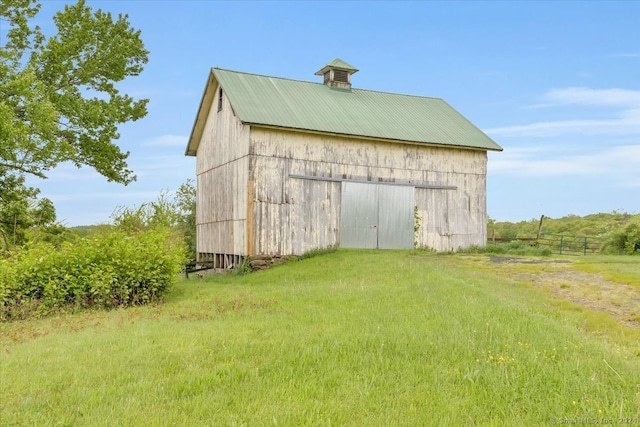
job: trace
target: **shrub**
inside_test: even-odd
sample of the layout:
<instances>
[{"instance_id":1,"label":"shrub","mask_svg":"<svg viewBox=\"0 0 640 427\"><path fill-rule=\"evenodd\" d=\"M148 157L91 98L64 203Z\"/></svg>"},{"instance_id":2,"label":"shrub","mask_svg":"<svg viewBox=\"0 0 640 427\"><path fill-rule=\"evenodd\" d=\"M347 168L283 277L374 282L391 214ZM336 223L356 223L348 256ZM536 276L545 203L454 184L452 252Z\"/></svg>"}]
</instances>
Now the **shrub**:
<instances>
[{"instance_id":1,"label":"shrub","mask_svg":"<svg viewBox=\"0 0 640 427\"><path fill-rule=\"evenodd\" d=\"M78 240L75 244L65 243L57 251L53 245L44 242L16 250L9 258L0 260L0 321L37 314L45 314L53 310L71 307L75 308L96 307L109 308L145 304L160 299L175 281L185 261L184 244L180 238L175 238L168 228L154 228L139 233L131 234L115 229Z\"/></svg>"},{"instance_id":2,"label":"shrub","mask_svg":"<svg viewBox=\"0 0 640 427\"><path fill-rule=\"evenodd\" d=\"M640 253L640 219L636 219L629 222L626 226L611 233L609 237L603 246L602 251L606 253L621 254L625 253L630 255Z\"/></svg>"},{"instance_id":3,"label":"shrub","mask_svg":"<svg viewBox=\"0 0 640 427\"><path fill-rule=\"evenodd\" d=\"M196 260L196 189L192 180L188 180L172 195L168 192L162 192L156 201L145 203L136 207L119 207L112 215L113 222L115 227L131 232L141 231L160 226L169 227L181 236L187 248L189 259Z\"/></svg>"}]
</instances>

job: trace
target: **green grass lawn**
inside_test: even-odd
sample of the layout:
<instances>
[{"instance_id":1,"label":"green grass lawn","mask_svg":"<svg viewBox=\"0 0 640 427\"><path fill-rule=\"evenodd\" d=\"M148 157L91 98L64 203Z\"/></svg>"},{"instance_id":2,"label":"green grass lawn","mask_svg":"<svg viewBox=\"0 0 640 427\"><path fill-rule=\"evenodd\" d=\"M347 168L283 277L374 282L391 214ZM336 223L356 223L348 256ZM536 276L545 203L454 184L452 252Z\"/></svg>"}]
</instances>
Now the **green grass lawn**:
<instances>
[{"instance_id":1,"label":"green grass lawn","mask_svg":"<svg viewBox=\"0 0 640 427\"><path fill-rule=\"evenodd\" d=\"M163 305L105 312L89 312L0 325L2 344L0 375L0 425L58 425L81 426L314 425L394 426L441 425L543 425L582 418L624 424L625 419L640 422L640 332L622 342L585 331L578 314L563 314L542 290L477 268L460 257L407 252L344 250L244 276L216 276L179 282Z\"/></svg>"},{"instance_id":2,"label":"green grass lawn","mask_svg":"<svg viewBox=\"0 0 640 427\"><path fill-rule=\"evenodd\" d=\"M636 256L589 256L578 258L579 262L577 268L583 271L590 272L597 272L601 274L607 279L627 283L640 289L640 257Z\"/></svg>"}]
</instances>

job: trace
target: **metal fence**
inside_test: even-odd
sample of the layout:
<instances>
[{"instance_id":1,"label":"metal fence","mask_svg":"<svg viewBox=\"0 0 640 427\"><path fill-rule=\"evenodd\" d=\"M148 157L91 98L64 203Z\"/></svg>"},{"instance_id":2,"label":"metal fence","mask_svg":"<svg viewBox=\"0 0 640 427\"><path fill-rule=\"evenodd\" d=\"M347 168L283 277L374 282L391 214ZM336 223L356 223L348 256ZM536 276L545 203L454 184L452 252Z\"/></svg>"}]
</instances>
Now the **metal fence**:
<instances>
[{"instance_id":1,"label":"metal fence","mask_svg":"<svg viewBox=\"0 0 640 427\"><path fill-rule=\"evenodd\" d=\"M537 245L550 248L554 253L572 255L583 255L600 253L601 241L592 237L582 236L578 236L551 234L542 234L537 240Z\"/></svg>"},{"instance_id":2,"label":"metal fence","mask_svg":"<svg viewBox=\"0 0 640 427\"><path fill-rule=\"evenodd\" d=\"M523 242L533 247L548 247L553 253L569 255L583 255L600 253L600 249L603 243L601 239L585 236L581 236L554 234L541 234L539 238L533 237L501 238L492 237L486 242L490 244L514 242Z\"/></svg>"}]
</instances>

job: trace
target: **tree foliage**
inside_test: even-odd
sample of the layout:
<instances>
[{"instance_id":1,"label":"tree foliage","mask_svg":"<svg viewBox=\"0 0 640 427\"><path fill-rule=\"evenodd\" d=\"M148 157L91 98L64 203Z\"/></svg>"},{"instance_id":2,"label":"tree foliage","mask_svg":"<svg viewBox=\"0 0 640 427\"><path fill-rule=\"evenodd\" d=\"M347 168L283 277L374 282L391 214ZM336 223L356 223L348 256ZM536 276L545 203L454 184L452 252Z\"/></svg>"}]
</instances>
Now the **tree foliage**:
<instances>
[{"instance_id":1,"label":"tree foliage","mask_svg":"<svg viewBox=\"0 0 640 427\"><path fill-rule=\"evenodd\" d=\"M189 257L194 260L196 259L196 188L192 180L188 180L180 186L176 193L175 198L176 204L178 208L180 216L180 225L187 248Z\"/></svg>"},{"instance_id":2,"label":"tree foliage","mask_svg":"<svg viewBox=\"0 0 640 427\"><path fill-rule=\"evenodd\" d=\"M573 215L569 215L559 218L544 217L541 233L554 234L562 234L586 237L605 238L613 232L623 227L634 218L640 216L622 212L615 211L610 213L604 213L592 214L584 216ZM488 226L488 234L490 239L495 235L496 239L505 240L528 237L535 237L537 233L539 225L539 218L534 218L528 221L512 222L502 221L498 222L490 220Z\"/></svg>"},{"instance_id":3,"label":"tree foliage","mask_svg":"<svg viewBox=\"0 0 640 427\"><path fill-rule=\"evenodd\" d=\"M136 178L125 162L129 153L123 151L113 142L119 138L118 126L126 122L138 120L146 115L147 99L135 100L129 95L120 93L117 84L128 77L140 74L148 59L148 53L140 37L140 32L131 27L125 14L115 18L109 13L90 8L81 0L75 4L66 6L53 17L57 33L50 36L45 35L39 26L31 24L41 8L37 0L3 0L0 4L0 18L7 22L9 29L0 52L0 166L8 173L22 173L45 177L47 172L61 162L69 161L78 166L90 166L110 181L127 184Z\"/></svg>"},{"instance_id":4,"label":"tree foliage","mask_svg":"<svg viewBox=\"0 0 640 427\"><path fill-rule=\"evenodd\" d=\"M49 230L48 238L32 239L29 244L17 247L0 258L0 321L43 315L61 310L94 307L110 308L144 304L161 299L175 281L178 273L195 252L195 189L192 180L183 183L175 195L165 191L154 201L135 207L120 207L112 216L113 224L96 226L71 238L71 232L58 241L51 238L54 233ZM32 209L32 221L40 221L44 224L56 220L46 203L35 203ZM35 197L37 190L25 189L21 180L10 175L8 182ZM25 201L26 197L17 197L18 202Z\"/></svg>"},{"instance_id":5,"label":"tree foliage","mask_svg":"<svg viewBox=\"0 0 640 427\"><path fill-rule=\"evenodd\" d=\"M604 245L604 251L608 253L615 253L620 254L625 253L631 255L640 253L640 216L626 223L626 226L622 227L611 234Z\"/></svg>"},{"instance_id":6,"label":"tree foliage","mask_svg":"<svg viewBox=\"0 0 640 427\"><path fill-rule=\"evenodd\" d=\"M28 232L39 233L40 237L51 233L58 234L62 232L55 223L56 219L55 209L52 202L48 198L37 199L39 190L24 185L24 176L7 174L0 169L0 245L6 252L25 243Z\"/></svg>"},{"instance_id":7,"label":"tree foliage","mask_svg":"<svg viewBox=\"0 0 640 427\"><path fill-rule=\"evenodd\" d=\"M173 229L186 246L189 258L195 259L196 247L196 189L192 180L186 180L173 195L166 191L160 194L157 200L132 207L119 207L112 215L113 225L128 232L136 232L161 227Z\"/></svg>"},{"instance_id":8,"label":"tree foliage","mask_svg":"<svg viewBox=\"0 0 640 427\"><path fill-rule=\"evenodd\" d=\"M640 253L640 214L631 214L624 212L614 211L610 213L591 214L586 216L570 215L559 218L553 218L545 217L542 226L542 235L546 234L585 237L601 242L603 251L610 253L625 253L629 254ZM540 220L535 218L528 221L512 222L497 222L490 219L488 225L488 236L490 242L494 237L498 241L505 241L536 237Z\"/></svg>"}]
</instances>

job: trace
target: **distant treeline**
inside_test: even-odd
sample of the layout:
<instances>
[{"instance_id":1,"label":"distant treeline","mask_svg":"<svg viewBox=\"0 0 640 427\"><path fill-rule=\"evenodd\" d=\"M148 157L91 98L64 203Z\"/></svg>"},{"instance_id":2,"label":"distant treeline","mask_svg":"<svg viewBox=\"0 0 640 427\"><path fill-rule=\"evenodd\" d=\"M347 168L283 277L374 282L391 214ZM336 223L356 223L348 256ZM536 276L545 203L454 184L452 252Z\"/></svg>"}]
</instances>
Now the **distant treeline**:
<instances>
[{"instance_id":1,"label":"distant treeline","mask_svg":"<svg viewBox=\"0 0 640 427\"><path fill-rule=\"evenodd\" d=\"M614 211L610 213L604 213L592 214L584 216L570 215L559 218L544 217L542 225L542 233L551 234L561 234L605 239L612 233L626 226L632 221L640 220L640 215ZM488 235L490 239L495 235L496 239L503 240L534 237L537 235L540 222L540 218L534 218L528 221L512 222L489 220L488 229Z\"/></svg>"},{"instance_id":2,"label":"distant treeline","mask_svg":"<svg viewBox=\"0 0 640 427\"><path fill-rule=\"evenodd\" d=\"M527 221L513 222L489 220L487 232L489 241L508 241L522 239L529 239L537 237L540 229L540 235L560 235L584 237L601 242L603 251L613 253L640 253L640 214L631 214L624 212L614 211L610 213L591 214L586 216L570 215L559 218L552 218L544 216L541 223L541 218L534 218Z\"/></svg>"}]
</instances>

